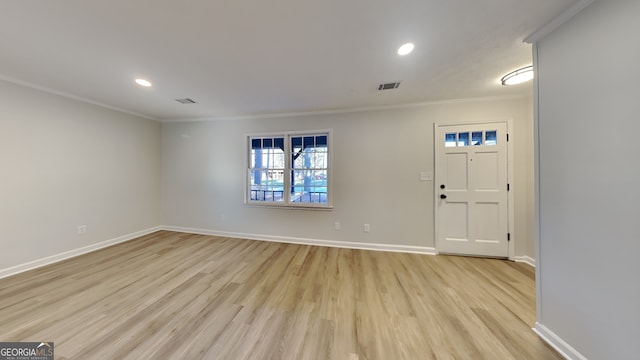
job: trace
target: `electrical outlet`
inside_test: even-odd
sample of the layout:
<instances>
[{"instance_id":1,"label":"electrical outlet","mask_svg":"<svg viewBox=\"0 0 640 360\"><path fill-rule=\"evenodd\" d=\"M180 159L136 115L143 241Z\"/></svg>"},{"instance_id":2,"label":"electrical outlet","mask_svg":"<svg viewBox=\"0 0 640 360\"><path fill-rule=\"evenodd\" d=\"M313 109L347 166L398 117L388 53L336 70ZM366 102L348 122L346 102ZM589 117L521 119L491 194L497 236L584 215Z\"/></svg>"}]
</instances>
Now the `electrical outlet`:
<instances>
[{"instance_id":1,"label":"electrical outlet","mask_svg":"<svg viewBox=\"0 0 640 360\"><path fill-rule=\"evenodd\" d=\"M85 225L79 225L77 228L77 233L80 234L85 234L87 231L87 226Z\"/></svg>"},{"instance_id":2,"label":"electrical outlet","mask_svg":"<svg viewBox=\"0 0 640 360\"><path fill-rule=\"evenodd\" d=\"M334 225L334 229L337 230L341 230L341 223L339 222L335 222Z\"/></svg>"},{"instance_id":3,"label":"electrical outlet","mask_svg":"<svg viewBox=\"0 0 640 360\"><path fill-rule=\"evenodd\" d=\"M364 229L363 229L365 233L369 233L370 231L370 225L368 224L364 224Z\"/></svg>"}]
</instances>

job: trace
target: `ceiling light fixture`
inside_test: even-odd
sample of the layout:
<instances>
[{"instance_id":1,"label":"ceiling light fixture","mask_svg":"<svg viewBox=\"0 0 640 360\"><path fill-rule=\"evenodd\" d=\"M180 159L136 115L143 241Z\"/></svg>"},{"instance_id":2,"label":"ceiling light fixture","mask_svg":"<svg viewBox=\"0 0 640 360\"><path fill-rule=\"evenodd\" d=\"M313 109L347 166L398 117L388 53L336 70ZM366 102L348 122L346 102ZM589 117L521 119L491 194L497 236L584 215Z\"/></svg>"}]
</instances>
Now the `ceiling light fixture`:
<instances>
[{"instance_id":1,"label":"ceiling light fixture","mask_svg":"<svg viewBox=\"0 0 640 360\"><path fill-rule=\"evenodd\" d=\"M397 53L402 56L406 55L412 52L414 48L414 44L412 43L407 43L403 45L398 49Z\"/></svg>"},{"instance_id":2,"label":"ceiling light fixture","mask_svg":"<svg viewBox=\"0 0 640 360\"><path fill-rule=\"evenodd\" d=\"M150 87L153 85L150 82L144 79L139 78L134 81L139 85L145 87Z\"/></svg>"},{"instance_id":3,"label":"ceiling light fixture","mask_svg":"<svg viewBox=\"0 0 640 360\"><path fill-rule=\"evenodd\" d=\"M502 77L501 81L502 85L508 86L513 85L519 84L533 79L534 77L533 66L528 66L514 71Z\"/></svg>"}]
</instances>

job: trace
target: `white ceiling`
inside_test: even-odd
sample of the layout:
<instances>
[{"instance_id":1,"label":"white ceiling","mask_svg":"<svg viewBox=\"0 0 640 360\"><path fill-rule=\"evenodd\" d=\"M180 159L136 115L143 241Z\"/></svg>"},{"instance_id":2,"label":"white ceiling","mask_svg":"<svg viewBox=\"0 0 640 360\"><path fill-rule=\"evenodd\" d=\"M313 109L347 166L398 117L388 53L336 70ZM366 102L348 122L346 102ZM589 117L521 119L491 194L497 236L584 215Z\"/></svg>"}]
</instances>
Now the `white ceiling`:
<instances>
[{"instance_id":1,"label":"white ceiling","mask_svg":"<svg viewBox=\"0 0 640 360\"><path fill-rule=\"evenodd\" d=\"M0 77L56 91L157 119L216 118L363 108L476 97L517 95L531 92L531 83L510 87L499 86L499 79L507 72L531 63L531 46L522 42L525 37L578 1L572 0L195 0L186 1L154 0L0 0ZM404 58L396 54L397 47L408 41L416 43L415 51ZM379 82L403 81L398 89L380 92L376 89ZM147 78L155 85L151 89L141 88L132 81L137 77ZM187 97L199 103L185 106L174 100Z\"/></svg>"}]
</instances>

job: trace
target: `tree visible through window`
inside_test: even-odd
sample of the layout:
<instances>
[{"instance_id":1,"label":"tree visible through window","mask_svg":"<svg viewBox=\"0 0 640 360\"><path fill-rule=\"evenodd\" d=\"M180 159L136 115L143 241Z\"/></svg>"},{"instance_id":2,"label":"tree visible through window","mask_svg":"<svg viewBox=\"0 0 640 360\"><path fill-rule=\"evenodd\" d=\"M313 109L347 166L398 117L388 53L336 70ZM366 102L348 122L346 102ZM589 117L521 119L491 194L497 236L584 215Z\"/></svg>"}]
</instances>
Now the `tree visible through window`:
<instances>
[{"instance_id":1,"label":"tree visible through window","mask_svg":"<svg viewBox=\"0 0 640 360\"><path fill-rule=\"evenodd\" d=\"M285 133L281 135L257 136L249 136L248 140L249 146L247 199L249 203L298 206L315 206L326 207L330 205L329 178L329 132L320 132L318 133Z\"/></svg>"}]
</instances>

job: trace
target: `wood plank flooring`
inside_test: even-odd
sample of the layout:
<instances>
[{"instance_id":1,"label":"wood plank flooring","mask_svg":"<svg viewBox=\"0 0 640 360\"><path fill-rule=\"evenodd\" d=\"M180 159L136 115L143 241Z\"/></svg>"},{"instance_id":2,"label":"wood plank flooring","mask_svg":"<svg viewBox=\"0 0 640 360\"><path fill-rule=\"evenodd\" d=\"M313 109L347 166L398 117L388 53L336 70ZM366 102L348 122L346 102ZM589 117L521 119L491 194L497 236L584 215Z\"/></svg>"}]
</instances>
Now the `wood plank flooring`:
<instances>
[{"instance_id":1,"label":"wood plank flooring","mask_svg":"<svg viewBox=\"0 0 640 360\"><path fill-rule=\"evenodd\" d=\"M526 265L498 260L458 257L391 253L273 243L161 231L125 243L8 278L0 279L0 341L54 341L56 359L385 359L563 359L532 333L531 326L535 323L534 270Z\"/></svg>"}]
</instances>

